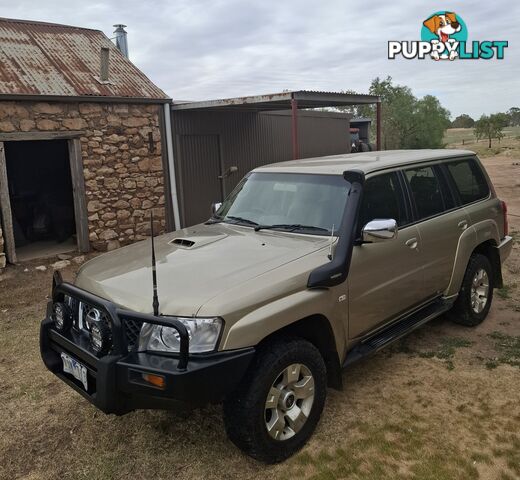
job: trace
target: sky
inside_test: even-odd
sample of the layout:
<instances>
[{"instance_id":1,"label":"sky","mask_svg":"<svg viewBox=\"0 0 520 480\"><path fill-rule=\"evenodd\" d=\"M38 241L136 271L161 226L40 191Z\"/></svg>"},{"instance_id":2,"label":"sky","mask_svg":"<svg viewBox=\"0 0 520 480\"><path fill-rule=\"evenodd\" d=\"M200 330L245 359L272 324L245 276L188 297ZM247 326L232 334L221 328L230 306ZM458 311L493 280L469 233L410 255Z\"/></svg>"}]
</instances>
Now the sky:
<instances>
[{"instance_id":1,"label":"sky","mask_svg":"<svg viewBox=\"0 0 520 480\"><path fill-rule=\"evenodd\" d=\"M155 83L175 100L200 100L262 94L299 89L333 91L352 90L367 94L372 78L390 75L395 83L409 86L417 97L434 94L454 117L464 112L474 117L520 106L520 2L516 0L499 0L475 2L452 0L441 7L438 2L410 0L373 0L364 2L345 0L310 1L306 0L262 1L232 0L92 0L88 2L73 0L0 0L0 16L60 23L98 29L113 37L113 24L120 23L127 25L130 59ZM437 10L445 8L461 16L467 24L469 40L508 40L504 60L447 61L388 59L388 40L419 40L422 22Z\"/></svg>"}]
</instances>

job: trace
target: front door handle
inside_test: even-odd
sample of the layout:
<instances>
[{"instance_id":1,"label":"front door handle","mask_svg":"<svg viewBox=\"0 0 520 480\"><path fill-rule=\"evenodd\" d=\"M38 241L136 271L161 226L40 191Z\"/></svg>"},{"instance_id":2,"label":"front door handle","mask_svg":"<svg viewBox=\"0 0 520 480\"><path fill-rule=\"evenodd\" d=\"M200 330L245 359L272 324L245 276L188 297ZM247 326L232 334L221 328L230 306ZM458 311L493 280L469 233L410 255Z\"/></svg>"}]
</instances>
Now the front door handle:
<instances>
[{"instance_id":1,"label":"front door handle","mask_svg":"<svg viewBox=\"0 0 520 480\"><path fill-rule=\"evenodd\" d=\"M458 227L462 230L463 230L467 229L468 225L468 222L465 220L463 220L458 223Z\"/></svg>"},{"instance_id":2,"label":"front door handle","mask_svg":"<svg viewBox=\"0 0 520 480\"><path fill-rule=\"evenodd\" d=\"M411 238L405 242L405 245L412 249L416 249L418 245L418 242L416 237L412 237L414 238Z\"/></svg>"}]
</instances>

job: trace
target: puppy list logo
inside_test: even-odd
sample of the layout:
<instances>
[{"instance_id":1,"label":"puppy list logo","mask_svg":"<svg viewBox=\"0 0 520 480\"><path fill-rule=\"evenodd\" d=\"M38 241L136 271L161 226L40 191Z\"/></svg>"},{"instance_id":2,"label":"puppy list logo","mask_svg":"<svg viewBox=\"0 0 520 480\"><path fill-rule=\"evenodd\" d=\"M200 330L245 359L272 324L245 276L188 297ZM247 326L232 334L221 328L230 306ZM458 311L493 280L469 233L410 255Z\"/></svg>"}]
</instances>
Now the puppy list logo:
<instances>
[{"instance_id":1,"label":"puppy list logo","mask_svg":"<svg viewBox=\"0 0 520 480\"><path fill-rule=\"evenodd\" d=\"M499 60L503 59L505 50L508 46L508 42L503 40L495 41L473 41L468 43L468 29L463 19L455 13L446 11L438 11L423 21L421 32L421 41L388 41L388 59L395 59L399 54L406 59L423 59L429 56L436 61L443 60L448 60L452 61L456 59L469 60L482 59L486 60L495 58Z\"/></svg>"}]
</instances>

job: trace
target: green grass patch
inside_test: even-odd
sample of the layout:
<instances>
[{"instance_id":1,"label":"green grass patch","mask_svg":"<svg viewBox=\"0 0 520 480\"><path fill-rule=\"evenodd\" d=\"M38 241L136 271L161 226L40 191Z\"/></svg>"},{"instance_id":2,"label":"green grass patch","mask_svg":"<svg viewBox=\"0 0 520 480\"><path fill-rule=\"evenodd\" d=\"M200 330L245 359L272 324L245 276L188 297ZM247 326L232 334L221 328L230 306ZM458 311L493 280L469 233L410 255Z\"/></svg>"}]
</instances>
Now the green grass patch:
<instances>
[{"instance_id":1,"label":"green grass patch","mask_svg":"<svg viewBox=\"0 0 520 480\"><path fill-rule=\"evenodd\" d=\"M452 370L456 367L452 361L457 349L469 347L474 343L470 340L458 337L446 337L441 339L435 348L426 350L418 350L411 347L407 337L405 337L391 347L390 353L402 353L413 356L417 356L421 358L435 358L443 360L448 370Z\"/></svg>"},{"instance_id":2,"label":"green grass patch","mask_svg":"<svg viewBox=\"0 0 520 480\"><path fill-rule=\"evenodd\" d=\"M516 287L516 283L512 283L514 284L508 284L496 290L497 295L501 298L503 299L507 299L511 298L512 293Z\"/></svg>"},{"instance_id":3,"label":"green grass patch","mask_svg":"<svg viewBox=\"0 0 520 480\"><path fill-rule=\"evenodd\" d=\"M498 353L498 358L490 359L485 363L486 367L491 369L495 368L500 364L508 364L512 366L520 367L520 336L512 336L501 332L495 331L488 335L488 336L494 340L495 348Z\"/></svg>"},{"instance_id":4,"label":"green grass patch","mask_svg":"<svg viewBox=\"0 0 520 480\"><path fill-rule=\"evenodd\" d=\"M418 355L423 358L437 358L445 361L446 368L451 371L456 367L453 362L453 358L457 349L469 347L474 343L470 340L458 337L447 337L442 339L435 350L431 350L418 352Z\"/></svg>"},{"instance_id":5,"label":"green grass patch","mask_svg":"<svg viewBox=\"0 0 520 480\"><path fill-rule=\"evenodd\" d=\"M473 464L476 460L484 464L491 460L486 455L478 452L470 457L462 452L457 445L446 442L436 452L431 452L430 447L433 439L431 430L419 420L411 418L398 422L387 422L380 425L369 424L365 422L359 424L353 433L347 437L344 446L335 450L323 449L311 455L305 451L294 459L294 472L304 467L309 479L318 480L325 480L341 478L371 480L386 478L409 478L415 480L446 480L455 478L474 479L478 478L478 472Z\"/></svg>"}]
</instances>

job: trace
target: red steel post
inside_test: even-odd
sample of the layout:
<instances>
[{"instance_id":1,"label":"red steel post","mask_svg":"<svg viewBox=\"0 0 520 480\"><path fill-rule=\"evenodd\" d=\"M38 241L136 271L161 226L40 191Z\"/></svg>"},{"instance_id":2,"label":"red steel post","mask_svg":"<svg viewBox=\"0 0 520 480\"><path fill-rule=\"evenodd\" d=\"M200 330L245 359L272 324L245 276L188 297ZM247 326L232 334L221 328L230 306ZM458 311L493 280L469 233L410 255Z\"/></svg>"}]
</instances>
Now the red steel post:
<instances>
[{"instance_id":1,"label":"red steel post","mask_svg":"<svg viewBox=\"0 0 520 480\"><path fill-rule=\"evenodd\" d=\"M381 115L381 110L382 106L381 101L378 101L376 105L376 148L379 152L382 148L381 139L381 122L382 124Z\"/></svg>"},{"instance_id":2,"label":"red steel post","mask_svg":"<svg viewBox=\"0 0 520 480\"><path fill-rule=\"evenodd\" d=\"M299 159L299 155L298 132L298 108L297 99L291 99L292 123L292 139L293 159L295 160Z\"/></svg>"}]
</instances>

